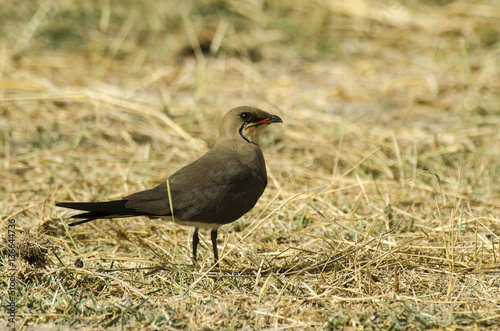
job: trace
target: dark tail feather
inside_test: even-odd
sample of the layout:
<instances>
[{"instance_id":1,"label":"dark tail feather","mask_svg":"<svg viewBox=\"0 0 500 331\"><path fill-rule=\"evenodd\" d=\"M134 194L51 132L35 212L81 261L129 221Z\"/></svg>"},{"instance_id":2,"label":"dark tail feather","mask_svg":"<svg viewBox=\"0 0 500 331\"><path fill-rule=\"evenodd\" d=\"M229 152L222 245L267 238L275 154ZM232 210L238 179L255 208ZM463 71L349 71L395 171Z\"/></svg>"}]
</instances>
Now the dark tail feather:
<instances>
[{"instance_id":1,"label":"dark tail feather","mask_svg":"<svg viewBox=\"0 0 500 331\"><path fill-rule=\"evenodd\" d=\"M125 205L127 201L125 200L115 200L117 201L97 202L66 202L56 203L56 206L61 207L79 210L107 214L125 214L131 211L135 211L126 207Z\"/></svg>"},{"instance_id":2,"label":"dark tail feather","mask_svg":"<svg viewBox=\"0 0 500 331\"><path fill-rule=\"evenodd\" d=\"M84 219L81 221L73 222L68 226L73 226L89 222L97 219L106 218L127 217L145 215L145 213L138 212L125 206L127 200L116 200L118 201L98 202L68 202L56 203L56 206L78 210L88 211L88 212L71 216L71 218Z\"/></svg>"},{"instance_id":3,"label":"dark tail feather","mask_svg":"<svg viewBox=\"0 0 500 331\"><path fill-rule=\"evenodd\" d=\"M98 214L101 216L95 217L90 217L90 218L79 221L73 222L68 224L68 226L73 226L82 224L98 219L103 218L107 218L107 215L103 214ZM72 216L71 218L75 218L91 216L88 214L93 214L91 213L84 213L86 214L81 214Z\"/></svg>"}]
</instances>

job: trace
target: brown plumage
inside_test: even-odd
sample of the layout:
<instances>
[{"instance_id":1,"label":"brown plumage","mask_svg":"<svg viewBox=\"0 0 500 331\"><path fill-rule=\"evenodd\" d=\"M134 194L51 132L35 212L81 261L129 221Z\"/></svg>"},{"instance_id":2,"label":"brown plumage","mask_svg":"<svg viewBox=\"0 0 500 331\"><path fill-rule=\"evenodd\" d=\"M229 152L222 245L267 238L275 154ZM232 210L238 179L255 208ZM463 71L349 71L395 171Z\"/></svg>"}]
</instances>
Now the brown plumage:
<instances>
[{"instance_id":1,"label":"brown plumage","mask_svg":"<svg viewBox=\"0 0 500 331\"><path fill-rule=\"evenodd\" d=\"M241 106L231 110L224 116L216 144L199 159L179 170L155 188L135 193L125 197L121 200L102 202L67 202L57 203L56 206L86 211L70 218L84 219L68 225L72 226L103 218L110 218L139 216L172 219L172 212L176 223L195 227L193 238L193 257L196 262L199 228L210 229L215 261L219 261L216 242L218 229L221 225L230 223L238 219L253 208L265 189L267 182L267 176L264 158L259 145L259 139L263 131L269 124L283 122L279 117L253 107ZM170 200L167 183L170 188Z\"/></svg>"}]
</instances>

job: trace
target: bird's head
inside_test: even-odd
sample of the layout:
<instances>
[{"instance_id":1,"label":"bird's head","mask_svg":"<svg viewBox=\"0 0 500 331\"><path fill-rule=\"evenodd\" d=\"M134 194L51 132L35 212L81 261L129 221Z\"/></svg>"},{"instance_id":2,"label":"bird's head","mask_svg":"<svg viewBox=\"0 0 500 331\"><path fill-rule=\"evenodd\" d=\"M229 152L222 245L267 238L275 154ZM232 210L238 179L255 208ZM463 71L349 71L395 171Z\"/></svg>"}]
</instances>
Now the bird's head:
<instances>
[{"instance_id":1,"label":"bird's head","mask_svg":"<svg viewBox=\"0 0 500 331\"><path fill-rule=\"evenodd\" d=\"M219 139L223 138L242 139L248 143L257 144L258 146L260 136L265 128L272 123L281 123L283 122L280 117L268 113L260 109L247 106L241 106L232 109L224 116L219 135Z\"/></svg>"}]
</instances>

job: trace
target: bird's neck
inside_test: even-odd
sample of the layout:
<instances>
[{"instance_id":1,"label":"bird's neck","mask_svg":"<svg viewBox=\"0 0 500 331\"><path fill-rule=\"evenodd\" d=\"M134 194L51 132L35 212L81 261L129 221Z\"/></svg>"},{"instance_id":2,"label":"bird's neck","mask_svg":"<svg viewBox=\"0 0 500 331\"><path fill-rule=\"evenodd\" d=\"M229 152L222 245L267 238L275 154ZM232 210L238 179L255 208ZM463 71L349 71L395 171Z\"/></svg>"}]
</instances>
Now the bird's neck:
<instances>
[{"instance_id":1,"label":"bird's neck","mask_svg":"<svg viewBox=\"0 0 500 331\"><path fill-rule=\"evenodd\" d=\"M228 153L233 154L236 158L240 159L243 163L250 162L254 162L254 160L258 160L259 166L261 161L263 158L263 154L260 146L256 143L246 140L242 137L238 135L234 135L231 137L219 137L219 138L213 148L214 150L218 150L218 153L222 153L226 154Z\"/></svg>"}]
</instances>

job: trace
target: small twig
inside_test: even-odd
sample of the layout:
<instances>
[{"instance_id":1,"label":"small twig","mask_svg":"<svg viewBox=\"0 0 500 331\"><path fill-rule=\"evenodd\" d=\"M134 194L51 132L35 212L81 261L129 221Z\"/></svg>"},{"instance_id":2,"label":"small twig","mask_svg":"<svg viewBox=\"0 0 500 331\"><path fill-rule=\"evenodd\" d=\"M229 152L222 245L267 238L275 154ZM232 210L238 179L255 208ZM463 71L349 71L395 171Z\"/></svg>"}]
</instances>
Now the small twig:
<instances>
[{"instance_id":1,"label":"small twig","mask_svg":"<svg viewBox=\"0 0 500 331\"><path fill-rule=\"evenodd\" d=\"M92 271L90 271L92 274L103 277L112 279L113 280L117 281L124 286L141 297L145 299L150 303L152 304L156 304L156 302L151 299L147 296L126 282L114 276L108 274Z\"/></svg>"}]
</instances>

